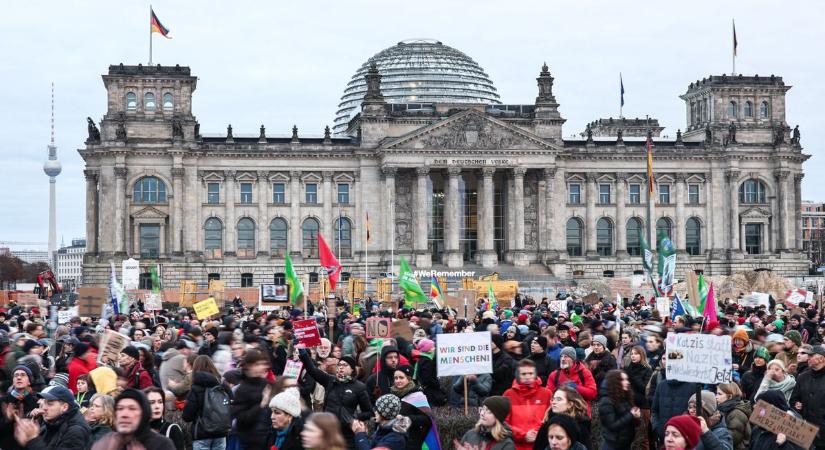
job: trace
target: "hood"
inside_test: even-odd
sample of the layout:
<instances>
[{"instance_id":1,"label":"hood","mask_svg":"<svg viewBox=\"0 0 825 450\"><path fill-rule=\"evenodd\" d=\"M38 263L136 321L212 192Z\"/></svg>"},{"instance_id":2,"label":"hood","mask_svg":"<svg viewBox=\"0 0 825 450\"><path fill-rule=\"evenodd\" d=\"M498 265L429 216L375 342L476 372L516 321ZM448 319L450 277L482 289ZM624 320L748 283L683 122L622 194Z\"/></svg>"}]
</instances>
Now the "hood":
<instances>
[{"instance_id":1,"label":"hood","mask_svg":"<svg viewBox=\"0 0 825 450\"><path fill-rule=\"evenodd\" d=\"M133 399L139 403L141 410L141 419L138 428L134 434L136 436L141 436L148 432L151 432L150 426L151 416L151 408L147 396L140 391L139 390L130 388L123 391L117 398L115 402L115 407L117 407L117 403L125 399Z\"/></svg>"},{"instance_id":2,"label":"hood","mask_svg":"<svg viewBox=\"0 0 825 450\"><path fill-rule=\"evenodd\" d=\"M219 381L214 375L208 372L199 371L193 373L193 384L206 388L210 388L218 385Z\"/></svg>"},{"instance_id":3,"label":"hood","mask_svg":"<svg viewBox=\"0 0 825 450\"><path fill-rule=\"evenodd\" d=\"M541 385L541 379L537 378L536 382L531 385L520 384L517 380L514 380L511 386L512 389L518 393L522 397L531 395L534 393L538 392Z\"/></svg>"},{"instance_id":4,"label":"hood","mask_svg":"<svg viewBox=\"0 0 825 450\"><path fill-rule=\"evenodd\" d=\"M394 371L394 369L389 369L386 363L386 356L390 353L394 353L398 354L400 360L400 353L398 349L394 346L387 346L382 348L381 353L380 359L381 363L381 371Z\"/></svg>"}]
</instances>

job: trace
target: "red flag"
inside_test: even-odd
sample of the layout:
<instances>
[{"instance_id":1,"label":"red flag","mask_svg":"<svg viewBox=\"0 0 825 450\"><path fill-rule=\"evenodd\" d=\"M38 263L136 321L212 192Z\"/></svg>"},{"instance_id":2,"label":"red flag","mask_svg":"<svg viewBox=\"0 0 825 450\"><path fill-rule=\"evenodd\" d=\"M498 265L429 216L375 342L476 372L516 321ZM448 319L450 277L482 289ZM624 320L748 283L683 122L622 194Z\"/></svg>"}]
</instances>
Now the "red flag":
<instances>
[{"instance_id":1,"label":"red flag","mask_svg":"<svg viewBox=\"0 0 825 450\"><path fill-rule=\"evenodd\" d=\"M330 284L331 291L335 291L336 284L338 280L342 267L324 240L321 234L318 233L319 250L320 258L320 262L326 271Z\"/></svg>"},{"instance_id":2,"label":"red flag","mask_svg":"<svg viewBox=\"0 0 825 450\"><path fill-rule=\"evenodd\" d=\"M712 284L711 282L708 292L704 310L703 315L706 319L705 320L705 331L710 331L714 327L719 325L717 313L717 305L715 301L713 282Z\"/></svg>"}]
</instances>

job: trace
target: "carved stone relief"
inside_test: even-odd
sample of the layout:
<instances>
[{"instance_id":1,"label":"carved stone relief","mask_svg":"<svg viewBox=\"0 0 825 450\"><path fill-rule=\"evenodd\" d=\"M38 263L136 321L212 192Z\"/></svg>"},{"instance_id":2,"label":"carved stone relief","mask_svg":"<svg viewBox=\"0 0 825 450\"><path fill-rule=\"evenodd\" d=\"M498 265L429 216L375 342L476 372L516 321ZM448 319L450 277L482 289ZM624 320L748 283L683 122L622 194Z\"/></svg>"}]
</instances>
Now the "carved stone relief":
<instances>
[{"instance_id":1,"label":"carved stone relief","mask_svg":"<svg viewBox=\"0 0 825 450\"><path fill-rule=\"evenodd\" d=\"M413 197L413 190L417 182L417 176L414 171L405 170L397 172L395 184L395 200L394 204L395 212L395 246L397 250L402 251L407 250L412 252L413 246L413 236L414 212L411 206L414 204Z\"/></svg>"},{"instance_id":2,"label":"carved stone relief","mask_svg":"<svg viewBox=\"0 0 825 450\"><path fill-rule=\"evenodd\" d=\"M538 250L538 183L537 172L531 171L524 176L524 244L526 250Z\"/></svg>"}]
</instances>

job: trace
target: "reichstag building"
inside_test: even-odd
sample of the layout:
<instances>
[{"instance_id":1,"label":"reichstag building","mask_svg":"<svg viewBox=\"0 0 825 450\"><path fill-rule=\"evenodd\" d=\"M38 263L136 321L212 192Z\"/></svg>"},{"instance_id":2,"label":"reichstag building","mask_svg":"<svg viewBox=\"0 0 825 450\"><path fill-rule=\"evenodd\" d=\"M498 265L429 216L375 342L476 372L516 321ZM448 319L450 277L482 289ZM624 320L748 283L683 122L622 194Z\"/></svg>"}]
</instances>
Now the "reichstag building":
<instances>
[{"instance_id":1,"label":"reichstag building","mask_svg":"<svg viewBox=\"0 0 825 450\"><path fill-rule=\"evenodd\" d=\"M269 137L263 124L256 135L234 135L232 127L203 134L191 105L198 78L185 66L112 65L103 77L108 109L100 122L89 118L87 146L79 151L85 161L87 244L82 278L90 285L107 285L110 261L134 257L146 268L160 262L166 287L186 279L222 278L228 286L257 286L283 271L283 256L288 252L301 273L319 272L317 235L321 233L350 273L363 274L366 260L371 275L386 271L402 255L418 268L476 268L481 273L495 271L546 273L549 279L630 275L641 269L639 234L653 221L656 230L668 234L679 251L679 268L701 269L711 275L764 267L786 275L807 272L808 263L801 251L800 191L804 160L798 131L786 122L785 94L790 88L779 75L715 75L685 82L686 123L666 137L656 119L597 118L571 139L563 137L564 114L553 93L554 78L546 65L538 68L536 101L528 104L504 104L484 69L464 53L435 40L401 41L366 60L346 86L332 128L308 132L293 127L291 136ZM654 159L654 218L647 218L646 137L651 136Z\"/></svg>"}]
</instances>

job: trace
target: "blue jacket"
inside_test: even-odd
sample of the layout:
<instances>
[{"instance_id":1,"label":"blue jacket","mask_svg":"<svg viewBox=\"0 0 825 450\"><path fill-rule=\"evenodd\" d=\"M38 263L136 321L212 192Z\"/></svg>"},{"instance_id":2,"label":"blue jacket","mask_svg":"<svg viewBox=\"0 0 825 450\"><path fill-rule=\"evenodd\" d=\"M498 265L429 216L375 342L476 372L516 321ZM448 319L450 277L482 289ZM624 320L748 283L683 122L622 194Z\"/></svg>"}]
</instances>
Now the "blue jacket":
<instances>
[{"instance_id":1,"label":"blue jacket","mask_svg":"<svg viewBox=\"0 0 825 450\"><path fill-rule=\"evenodd\" d=\"M355 441L357 450L370 450L379 447L386 448L390 450L406 450L407 438L407 431L411 421L405 417L393 420L383 425L378 426L371 440L364 432L355 433Z\"/></svg>"},{"instance_id":2,"label":"blue jacket","mask_svg":"<svg viewBox=\"0 0 825 450\"><path fill-rule=\"evenodd\" d=\"M696 393L696 384L672 380L664 379L657 385L656 390L651 403L652 423L658 435L660 440L664 440L664 426L670 418L684 413L688 408L688 401L690 397Z\"/></svg>"},{"instance_id":3,"label":"blue jacket","mask_svg":"<svg viewBox=\"0 0 825 450\"><path fill-rule=\"evenodd\" d=\"M558 364L560 363L560 353L564 346L560 343L557 343L553 346L548 346L547 355L552 359Z\"/></svg>"},{"instance_id":4,"label":"blue jacket","mask_svg":"<svg viewBox=\"0 0 825 450\"><path fill-rule=\"evenodd\" d=\"M717 424L710 428L710 432L701 435L700 442L694 450L733 450L733 439L722 416Z\"/></svg>"}]
</instances>

